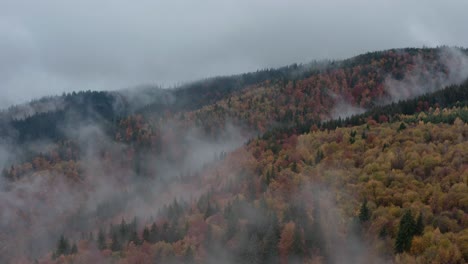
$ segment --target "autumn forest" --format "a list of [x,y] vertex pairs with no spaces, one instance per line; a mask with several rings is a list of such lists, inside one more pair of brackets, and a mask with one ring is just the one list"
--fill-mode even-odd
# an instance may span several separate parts
[[41,98],[0,111],[0,263],[365,263],[468,263],[468,49],[452,47],[396,49],[367,53],[349,59],[316,61],[236,75],[210,78],[167,89],[150,86],[118,91],[82,91]]

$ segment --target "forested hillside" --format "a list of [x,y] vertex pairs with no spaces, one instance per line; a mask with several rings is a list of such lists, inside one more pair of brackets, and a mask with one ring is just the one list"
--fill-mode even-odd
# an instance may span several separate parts
[[3,167],[0,183],[0,262],[37,263],[442,263],[464,263],[468,261],[468,104],[468,67],[467,50],[443,47],[435,49],[403,49],[369,53],[346,60],[317,62],[200,81],[170,90],[146,87],[133,91],[105,92],[81,92],[43,99],[2,112],[0,160]]
[[66,129],[84,121],[98,123],[107,129],[120,119],[133,114],[142,114],[147,117],[173,117],[198,124],[203,123],[203,127],[208,130],[214,130],[228,121],[246,125],[251,129],[263,132],[276,125],[295,124],[308,121],[332,118],[364,112],[374,106],[417,96],[440,89],[451,84],[459,84],[466,78],[467,50],[443,47],[436,49],[403,49],[369,53],[342,61],[325,61],[266,70],[227,77],[219,77],[187,84],[172,90],[163,89],[155,87],[145,87],[136,90],[136,94],[128,90],[112,93],[91,91],[67,94],[53,98],[46,98],[32,102],[28,105],[13,107],[1,114],[4,124],[0,132],[21,142],[47,139],[58,140],[68,137]]
[[[468,197],[467,178],[467,124],[468,110],[466,106],[440,109],[436,108],[410,115],[398,115],[398,122],[377,122],[369,118],[367,124],[330,130],[315,129],[304,135],[285,135],[253,140],[244,147],[215,161],[185,183],[197,186],[211,186],[203,195],[187,200],[174,200],[163,207],[152,219],[124,218],[110,226],[99,226],[71,242],[66,237],[59,241],[52,259],[63,253],[61,260],[82,263],[110,260],[128,263],[159,261],[165,263],[173,261],[185,263],[228,261],[234,263],[283,263],[287,262],[338,263],[350,260],[354,263],[396,262],[401,263],[463,263],[468,258],[467,237],[467,202]],[[441,120],[435,124],[428,120]]]

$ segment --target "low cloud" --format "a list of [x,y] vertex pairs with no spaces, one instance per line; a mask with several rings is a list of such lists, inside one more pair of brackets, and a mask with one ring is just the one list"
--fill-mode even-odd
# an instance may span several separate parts
[[[191,178],[216,159],[221,152],[228,152],[242,145],[247,140],[241,130],[227,123],[216,139],[206,136],[201,129],[194,127],[183,128],[178,125],[167,122],[160,124],[161,136],[167,136],[174,131],[178,131],[179,136],[166,143],[164,156],[147,151],[142,153],[138,159],[141,175],[134,167],[135,160],[129,159],[134,145],[117,141],[103,130],[102,123],[98,121],[80,123],[69,116],[62,129],[65,135],[75,141],[80,150],[80,158],[76,161],[64,161],[59,165],[51,165],[49,169],[39,170],[26,174],[13,182],[0,177],[0,262],[7,262],[14,256],[38,257],[55,248],[59,235],[64,234],[76,242],[82,232],[95,232],[97,228],[107,229],[108,225],[124,218],[129,221],[135,216],[144,223],[158,215],[159,210],[176,199],[180,201],[194,199],[208,190],[209,186],[200,186],[196,188],[188,188],[181,181],[180,176]],[[0,149],[0,169],[9,168],[13,159],[17,161],[24,159],[23,152],[12,153],[6,142]],[[49,153],[55,146],[47,141],[35,141],[21,147],[37,153]],[[78,173],[70,172],[74,167]],[[111,156],[105,159],[106,152]],[[67,169],[61,172],[63,165]]]
[[385,103],[394,102],[416,97],[424,94],[429,93],[445,88],[446,86],[460,84],[468,78],[468,55],[460,49],[448,47],[444,47],[439,50],[438,57],[440,64],[434,65],[425,61],[422,57],[417,57],[413,70],[407,73],[402,80],[398,80],[391,77],[387,77],[384,84],[388,97],[383,100]]
[[159,85],[166,87],[206,77],[247,72],[269,67],[276,67],[315,60],[348,58],[369,51],[414,46],[453,45],[468,46],[468,37],[458,32],[467,32],[468,19],[463,11],[468,8],[468,3],[464,1],[426,1],[424,6],[417,2],[399,1],[359,1],[351,3],[341,0],[323,2],[297,1],[282,2],[278,1],[204,1],[200,3],[143,1],[139,3],[130,3],[126,1],[103,1],[98,3],[88,0],[75,3],[47,0],[41,2],[19,0],[0,2],[0,107],[5,107],[46,95],[54,95],[75,90],[115,90],[142,84]]

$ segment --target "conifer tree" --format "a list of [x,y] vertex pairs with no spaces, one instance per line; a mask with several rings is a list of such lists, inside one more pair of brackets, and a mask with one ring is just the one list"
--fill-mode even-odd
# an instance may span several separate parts
[[153,223],[150,230],[149,242],[151,243],[155,243],[160,240],[160,237],[158,228],[156,224],[157,223]]
[[384,226],[380,229],[379,233],[379,237],[383,239],[388,236],[388,231],[386,226]]
[[129,226],[131,232],[136,231],[137,231],[137,220],[136,216],[135,216]]
[[214,210],[215,211],[211,205],[212,204],[208,201],[204,217],[205,219],[214,214]]
[[398,133],[399,132],[403,130],[406,129],[406,125],[402,122],[399,127],[398,129]]
[[106,249],[107,245],[106,247],[106,242],[105,235],[102,229],[100,229],[98,233],[97,243],[98,247],[99,250],[103,250]]
[[141,241],[139,237],[138,238],[138,234],[137,231],[133,231],[130,236],[130,237],[129,241],[134,243],[136,245],[140,245],[141,243]]
[[296,224],[294,232],[293,242],[291,250],[291,254],[293,257],[294,261],[299,261],[299,263],[303,263],[301,261],[304,255],[305,251],[301,229],[298,224]]
[[121,223],[119,227],[120,237],[124,240],[126,240],[128,237],[128,226],[123,218],[121,221]]
[[324,156],[323,152],[319,149],[318,149],[316,154],[315,161],[316,164],[320,162],[324,157]]
[[359,220],[361,224],[367,222],[369,219],[370,221],[370,211],[367,205],[367,199],[365,199],[362,204],[360,210],[359,216]]
[[396,253],[401,253],[407,251],[411,248],[412,239],[414,235],[415,231],[415,223],[412,215],[410,210],[407,210],[400,221],[399,228],[397,236],[395,243],[395,249]]
[[298,173],[297,163],[295,160],[292,164],[291,170],[296,173]]
[[278,245],[281,236],[281,232],[277,217],[275,213],[272,213],[269,220],[270,224],[268,229],[263,239],[263,243],[264,247],[263,249],[263,253],[261,257],[263,263],[276,263],[278,256]]
[[65,255],[69,254],[70,250],[70,246],[68,241],[69,240],[65,239],[64,235],[61,235],[61,236],[58,243],[57,248],[56,255],[57,257],[61,255]]
[[265,184],[268,186],[271,182],[271,175],[270,171],[267,171],[265,179]]
[[143,231],[142,237],[143,235],[143,241],[151,242],[150,241],[150,232],[148,228],[146,226]]
[[71,246],[70,254],[77,254],[78,252],[77,246],[74,242],[72,248]]
[[414,235],[419,236],[423,234],[424,230],[423,216],[422,213],[420,213],[416,221]]
[[122,247],[117,234],[115,232],[112,237],[112,241],[111,248],[112,251],[119,251],[123,248]]

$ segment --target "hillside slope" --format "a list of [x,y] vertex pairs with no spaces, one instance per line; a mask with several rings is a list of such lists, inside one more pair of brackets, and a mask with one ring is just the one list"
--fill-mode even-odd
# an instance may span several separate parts
[[[117,260],[121,263],[149,263],[153,261],[191,263],[267,263],[294,261],[317,263],[341,263],[346,260],[355,263],[382,263],[386,262],[407,263],[462,263],[468,259],[467,235],[468,163],[467,146],[468,127],[466,123],[468,108],[464,106],[446,109],[433,109],[413,115],[400,115],[397,122],[377,122],[370,120],[367,124],[331,130],[315,130],[303,135],[279,136],[255,140],[206,167],[190,180],[183,180],[188,192],[199,186],[209,186],[201,196],[187,200],[172,200],[152,220],[127,218],[112,227],[100,226],[92,238],[80,238],[77,243],[77,251],[58,260],[83,263]],[[401,236],[403,217],[408,212],[414,223],[406,237]],[[409,246],[399,247],[404,241],[410,241]],[[427,122],[428,118],[441,121],[437,123]],[[49,256],[44,259],[44,264],[52,260]]]
[[[364,54],[348,60],[298,65],[235,76],[215,78],[186,85],[174,90],[142,88],[134,92],[82,92],[36,101],[27,112],[14,108],[2,114],[0,157],[2,176],[0,180],[0,261],[97,263],[160,263],[220,263],[271,263],[277,262],[340,263],[346,258],[358,263],[393,262],[411,262],[462,263],[468,260],[466,236],[467,224],[467,149],[468,94],[466,50],[442,47],[438,49],[402,49]],[[399,234],[401,218],[409,232],[408,236]]]
[[202,123],[206,130],[212,130],[224,124],[228,120],[262,132],[278,124],[293,124],[306,121],[333,118],[362,112],[374,106],[417,96],[434,91],[451,84],[459,84],[468,77],[468,50],[442,47],[435,49],[400,49],[369,53],[341,61],[326,61],[266,70],[227,77],[219,77],[187,84],[172,90],[153,87],[141,87],[134,92],[127,90],[116,92],[80,92],[33,101],[29,104],[13,107],[2,113],[0,120],[3,124],[0,130],[2,137],[8,137],[19,142],[39,140],[59,140],[67,138],[66,128],[85,121],[99,123],[106,129],[121,118],[133,114],[142,114],[147,117],[165,117],[176,115],[176,119],[186,119],[197,124]]

